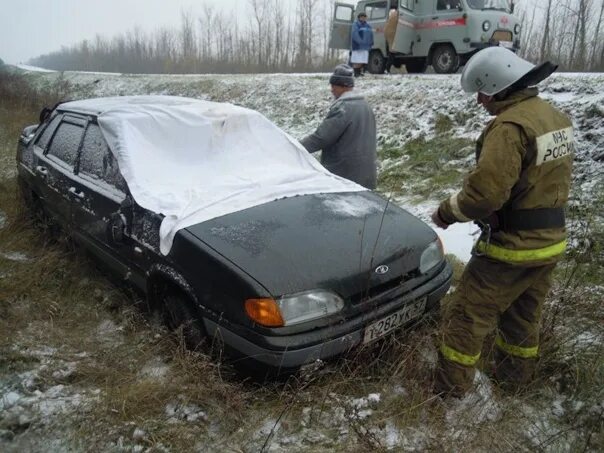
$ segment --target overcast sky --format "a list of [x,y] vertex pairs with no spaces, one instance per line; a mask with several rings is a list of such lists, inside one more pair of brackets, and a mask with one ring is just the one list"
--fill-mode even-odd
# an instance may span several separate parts
[[[106,37],[111,37],[139,26],[147,32],[163,26],[179,26],[181,8],[191,9],[195,15],[201,15],[201,0],[0,0],[0,58],[11,64],[24,62],[30,58],[59,49],[63,45],[70,45],[85,39],[92,39],[98,33]],[[221,9],[239,11],[239,17],[244,17],[246,11],[249,11],[249,0],[205,0],[206,3],[214,4]],[[295,3],[295,0],[281,0],[288,3]]]
[[[92,39],[97,33],[109,38],[138,26],[145,31],[152,31],[162,26],[175,27],[179,25],[181,9],[191,10],[195,16],[202,15],[202,0],[0,0],[0,59],[12,64],[24,62],[33,57],[60,49],[61,46],[69,46],[85,39]],[[207,3],[213,4],[220,9],[231,10],[242,19],[249,10],[249,0],[203,0]],[[298,0],[280,0],[286,3],[295,4]],[[343,0],[354,4],[355,0]],[[533,3],[544,0],[529,0]],[[522,0],[526,4],[528,0]]]

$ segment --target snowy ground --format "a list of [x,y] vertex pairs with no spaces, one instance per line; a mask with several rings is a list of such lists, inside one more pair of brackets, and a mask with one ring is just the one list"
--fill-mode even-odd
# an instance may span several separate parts
[[[498,421],[515,417],[524,425],[516,427],[514,444],[526,449],[567,451],[580,434],[569,429],[562,421],[583,413],[599,415],[604,411],[604,401],[594,405],[553,392],[551,398],[528,404],[497,394],[486,375],[478,373],[475,390],[464,399],[443,404],[441,425],[430,419],[402,426],[387,408],[405,403],[411,389],[391,381],[381,382],[374,390],[362,395],[330,392],[319,405],[305,391],[296,397],[298,412],[289,413],[272,410],[247,409],[250,421],[224,438],[220,419],[208,409],[188,402],[185,395],[168,403],[163,410],[163,423],[207,426],[208,440],[199,441],[193,448],[198,451],[259,451],[264,447],[270,452],[346,450],[371,445],[394,451],[408,451],[465,449],[465,442],[470,442],[470,449],[486,451],[489,445],[473,443],[479,429],[498,429]],[[73,98],[141,94],[167,94],[230,102],[259,110],[294,137],[301,138],[317,126],[329,106],[330,97],[326,74],[294,75],[252,75],[156,76],[58,72],[34,73],[32,68],[24,67],[37,85],[48,85],[60,80],[70,82]],[[16,342],[14,352],[33,364],[26,371],[7,373],[0,383],[0,420],[5,429],[0,429],[0,447],[13,451],[67,451],[69,447],[60,432],[54,431],[54,437],[45,434],[36,442],[27,441],[27,432],[35,433],[58,417],[75,420],[100,398],[102,389],[70,385],[70,377],[92,359],[86,350],[45,348],[26,351]],[[412,138],[434,136],[436,114],[443,114],[453,119],[452,136],[475,139],[489,117],[475,105],[473,97],[461,93],[458,76],[423,75],[419,76],[369,76],[359,81],[357,89],[365,94],[375,110],[379,131],[379,147],[399,147]],[[595,196],[595,182],[601,181],[604,162],[604,74],[558,74],[543,84],[543,96],[571,115],[576,126],[579,146],[575,169],[576,198],[589,199]],[[159,451],[168,449],[153,442],[154,435],[142,420],[128,426],[129,436],[107,433],[106,451]],[[439,231],[447,250],[465,261],[469,258],[475,228],[470,225],[457,225],[446,231]],[[102,315],[94,333],[108,350],[125,345],[124,327]],[[439,200],[437,195],[418,201],[412,192],[391,194],[394,201],[426,221]],[[140,378],[162,383],[170,379],[171,365],[159,356],[150,358],[140,370]],[[597,332],[588,332],[566,345],[569,351],[585,348],[601,348],[604,336]],[[435,349],[430,340],[423,337],[417,346],[419,362],[430,368],[435,361]],[[22,263],[30,258],[18,250],[9,250],[0,245],[0,258]],[[359,430],[368,440],[368,444],[350,441],[354,432],[359,437]],[[459,171],[464,172],[472,159],[459,159]],[[0,228],[6,228],[6,215],[0,210]],[[594,288],[595,293],[604,294],[603,288]],[[329,376],[330,367],[321,371]],[[504,445],[495,450],[508,450]],[[444,432],[436,428],[447,426]]]

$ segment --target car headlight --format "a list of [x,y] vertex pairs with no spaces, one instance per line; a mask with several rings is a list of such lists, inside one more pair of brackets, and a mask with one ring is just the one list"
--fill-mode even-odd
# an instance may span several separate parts
[[516,24],[514,27],[514,32],[515,34],[519,34],[521,29],[521,28],[520,24]]
[[489,31],[491,27],[491,24],[488,20],[483,22],[482,27],[483,31],[487,32],[488,31]]
[[420,259],[420,268],[419,266],[420,273],[425,274],[436,266],[441,263],[444,258],[444,252],[442,242],[438,239],[431,243],[423,252]]
[[336,294],[329,291],[321,290],[314,290],[290,295],[285,295],[278,299],[248,299],[245,303],[245,308],[248,315],[256,322],[262,325],[272,327],[289,326],[325,317],[341,311],[344,306],[344,302],[342,298]]

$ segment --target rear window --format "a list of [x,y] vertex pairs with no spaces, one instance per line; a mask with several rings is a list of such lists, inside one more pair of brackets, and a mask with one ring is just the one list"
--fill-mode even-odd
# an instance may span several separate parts
[[45,150],[52,135],[52,134],[61,120],[61,115],[56,115],[50,122],[43,132],[39,137],[36,143],[37,146]]
[[85,136],[80,158],[79,171],[95,178],[101,180],[125,193],[126,191],[126,184],[120,172],[117,161],[108,146],[97,124],[89,124]]
[[53,138],[48,151],[48,155],[54,156],[72,167],[74,166],[77,158],[77,154],[84,130],[82,126],[66,122],[62,122],[59,126],[56,133]]

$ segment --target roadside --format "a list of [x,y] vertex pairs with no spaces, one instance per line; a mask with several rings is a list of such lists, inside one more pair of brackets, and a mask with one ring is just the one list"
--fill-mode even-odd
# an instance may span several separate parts
[[[285,383],[260,386],[242,378],[212,355],[211,348],[197,354],[184,349],[178,336],[172,335],[138,309],[138,298],[101,274],[87,258],[72,250],[64,239],[52,240],[30,224],[15,196],[14,153],[16,139],[22,126],[36,121],[38,106],[55,98],[134,94],[176,94],[237,103],[260,111],[298,139],[315,128],[330,103],[325,76],[130,76],[68,73],[33,73],[26,76],[35,90],[14,84],[12,97],[0,96],[0,330],[0,448],[4,451],[284,451],[488,450],[497,444],[501,450],[530,451],[596,451],[604,448],[604,331],[603,229],[602,161],[597,154],[604,144],[604,76],[557,76],[545,85],[545,94],[571,114],[580,131],[572,209],[572,249],[560,270],[543,325],[543,345],[539,379],[521,395],[505,393],[488,380],[490,346],[486,348],[475,391],[462,400],[442,402],[430,393],[431,373],[436,357],[434,320],[358,351],[333,364],[317,364]],[[380,129],[380,191],[425,220],[437,201],[451,193],[474,162],[472,143],[487,118],[468,96],[459,95],[458,76],[367,77],[359,86],[374,106]],[[457,256],[467,257],[471,226],[446,241]],[[455,261],[457,277],[463,265]]]

